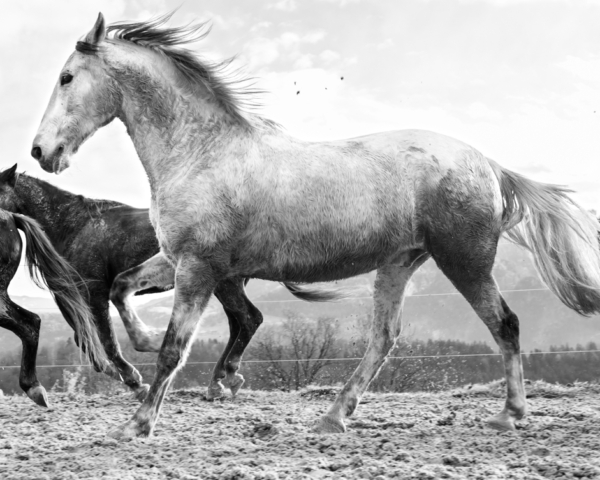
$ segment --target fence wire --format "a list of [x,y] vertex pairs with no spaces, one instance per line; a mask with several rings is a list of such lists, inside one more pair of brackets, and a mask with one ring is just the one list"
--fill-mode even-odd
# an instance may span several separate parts
[[[296,299],[285,299],[281,300],[250,300],[254,304],[269,304],[292,303],[306,303],[306,300]],[[460,296],[460,292],[447,292],[443,293],[417,294],[406,295],[405,298],[436,297],[443,296]],[[528,289],[512,289],[502,290],[500,293],[530,292],[551,291],[547,288],[532,288]],[[345,297],[341,300],[332,302],[333,303],[339,303],[343,301],[366,300],[372,300],[373,296],[358,296],[354,297]],[[33,309],[31,310],[40,311],[53,311],[60,313],[59,309],[56,307],[42,307]],[[143,306],[143,304],[137,305],[137,309]],[[25,305],[22,306],[25,308],[30,308]]]
[[[274,363],[286,363],[319,361],[326,362],[360,361],[363,357],[343,357],[341,358],[286,359],[272,360],[246,360],[242,363],[252,363],[256,364],[263,363],[269,364]],[[481,357],[502,356],[502,353],[477,353],[473,354],[420,355],[408,356],[391,356],[386,358],[391,360],[406,359],[447,358],[470,357]],[[570,350],[566,351],[548,351],[540,352],[536,351],[527,353],[522,352],[521,355],[568,354],[600,353],[600,350]],[[462,295],[458,292],[446,292],[444,293],[416,294],[406,295],[407,298],[435,297],[444,296],[453,296]],[[305,301],[298,299],[286,299],[284,300],[253,300],[252,303],[259,304],[292,303]],[[37,365],[37,368],[68,368],[91,367],[91,364],[69,364],[65,365]],[[533,292],[550,291],[548,288],[530,288],[528,289],[512,289],[502,290],[501,293]],[[373,296],[358,296],[354,297],[345,297],[340,301],[367,300],[372,300]],[[216,364],[216,361],[206,361],[204,362],[187,362],[185,366],[194,365],[209,365]],[[35,311],[54,311],[61,313],[57,308],[36,308]],[[155,366],[157,363],[137,363],[132,365],[137,367],[148,366]],[[206,331],[198,332],[198,335],[216,333],[221,333],[220,329],[219,330]],[[9,368],[20,368],[20,365],[6,365],[0,367],[3,370]]]
[[[343,357],[339,358],[325,358],[262,360],[244,360],[241,362],[247,364],[251,363],[255,364],[264,363],[293,363],[317,361],[325,362],[360,361],[364,357]],[[472,354],[461,354],[398,356],[390,356],[386,358],[390,360],[405,359],[447,358],[468,357],[497,357],[503,355],[500,353],[476,353]],[[595,353],[600,353],[600,350],[565,350],[561,351],[535,351],[527,353],[521,351],[520,356],[555,354],[572,354]],[[36,368],[67,368],[90,367],[93,365],[87,364],[64,364],[62,365],[37,365]],[[203,362],[187,362],[184,366],[195,365],[209,365],[216,364],[218,361],[205,361]],[[135,363],[131,365],[138,367],[147,366],[156,366],[156,363]],[[0,366],[0,369],[13,368],[21,368],[21,365],[9,365],[5,366]]]

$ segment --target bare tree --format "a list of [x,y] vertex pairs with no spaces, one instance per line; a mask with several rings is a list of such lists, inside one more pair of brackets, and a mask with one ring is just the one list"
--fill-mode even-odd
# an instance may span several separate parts
[[300,316],[294,312],[289,312],[280,328],[266,328],[255,338],[249,352],[253,359],[269,361],[267,373],[271,382],[286,389],[299,389],[314,382],[325,367],[331,364],[330,358],[334,353],[334,349],[338,325],[334,319],[326,317],[317,318],[316,322]]

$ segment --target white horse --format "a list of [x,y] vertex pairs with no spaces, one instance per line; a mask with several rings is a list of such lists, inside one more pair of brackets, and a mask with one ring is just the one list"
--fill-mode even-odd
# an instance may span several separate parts
[[600,257],[597,220],[570,200],[563,188],[537,183],[505,169],[462,142],[435,133],[413,130],[382,133],[336,142],[309,143],[291,138],[274,123],[240,109],[241,87],[225,79],[219,65],[208,64],[180,46],[204,35],[203,27],[164,28],[169,15],[150,22],[105,26],[102,14],[63,67],[33,145],[32,154],[46,171],[60,173],[69,166],[70,157],[91,134],[117,117],[124,122],[149,179],[152,193],[151,217],[163,253],[176,268],[174,308],[158,360],[157,372],[147,398],[130,421],[110,433],[116,437],[150,435],[157,419],[162,401],[176,370],[182,366],[203,308],[219,283],[234,276],[303,283],[337,280],[377,269],[374,294],[374,317],[370,343],[363,359],[327,414],[314,426],[317,432],[344,432],[344,418],[352,414],[401,332],[400,317],[406,285],[413,273],[431,256],[488,327],[503,353],[508,393],[504,409],[488,421],[493,428],[511,430],[526,411],[517,317],[506,305],[491,274],[498,242],[503,233],[532,252],[543,279],[565,304],[584,315],[600,311]]

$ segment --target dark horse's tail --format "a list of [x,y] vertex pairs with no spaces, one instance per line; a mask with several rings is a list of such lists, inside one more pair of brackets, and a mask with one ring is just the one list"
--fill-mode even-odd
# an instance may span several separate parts
[[[332,289],[310,289],[305,287],[301,287],[296,284],[282,282],[281,284],[294,296],[302,300],[310,302],[323,302],[339,300],[343,298],[347,298],[346,294],[338,290]],[[244,278],[244,285],[247,285],[251,278]]]
[[[77,271],[58,254],[38,223],[34,220],[18,214],[12,214],[17,227],[24,232],[26,243],[26,258],[30,275],[36,284],[41,287],[46,286],[56,299],[60,300],[65,313],[72,325],[81,344],[91,362],[102,369],[109,364],[94,325],[93,317],[88,305],[81,295],[73,279],[78,277]],[[38,271],[41,275],[41,280],[38,275]]]
[[338,300],[346,297],[346,295],[338,290],[332,289],[310,289],[305,287],[301,287],[295,284],[283,283],[286,289],[294,296],[302,300],[312,302],[324,302]]
[[567,306],[583,315],[600,313],[600,245],[598,239],[600,225],[595,217],[577,204],[567,195],[571,191],[563,187],[536,182],[501,167],[495,162],[488,160],[499,181],[504,205],[503,230],[510,240],[526,248],[532,253],[537,267],[545,283]]

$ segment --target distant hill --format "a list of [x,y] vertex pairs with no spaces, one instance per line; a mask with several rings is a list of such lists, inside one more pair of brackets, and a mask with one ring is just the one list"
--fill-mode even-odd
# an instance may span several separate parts
[[[569,344],[573,346],[593,341],[600,343],[600,317],[583,318],[564,306],[551,292],[537,289],[544,289],[529,255],[524,249],[505,242],[501,242],[494,272],[498,283],[509,305],[521,319],[521,341],[523,350],[544,349],[551,345]],[[433,261],[428,261],[413,278],[405,305],[404,322],[404,333],[417,339],[457,339],[465,341],[484,341],[493,346],[491,335],[466,302],[437,268]],[[322,316],[338,318],[343,326],[339,334],[350,337],[353,331],[350,327],[358,317],[369,313],[372,307],[372,287],[375,274],[371,273],[343,281],[326,284],[327,288],[335,287],[346,291],[351,298],[329,303],[310,303],[298,301],[279,283],[256,280],[250,280],[247,288],[248,296],[265,315],[265,325],[278,325],[290,310],[312,320]],[[41,343],[59,341],[73,334],[59,313],[40,309],[54,307],[52,300],[29,297],[20,297],[13,300],[31,310],[36,311],[43,318]],[[199,338],[228,338],[228,324],[219,302],[212,298],[203,317],[199,330]],[[151,326],[166,326],[172,308],[173,296],[163,296],[149,301],[137,309],[140,317]],[[12,333],[0,329],[0,348],[7,349],[15,348],[19,343]],[[120,337],[125,333],[118,315],[113,319]],[[530,290],[516,292],[509,290]]]

